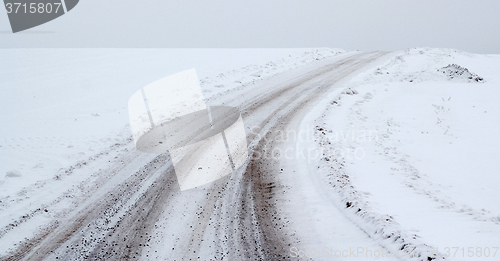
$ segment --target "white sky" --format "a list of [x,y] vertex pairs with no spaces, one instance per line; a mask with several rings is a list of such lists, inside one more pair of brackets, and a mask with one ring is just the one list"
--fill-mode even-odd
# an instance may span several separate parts
[[65,16],[43,25],[17,34],[12,34],[6,13],[0,11],[0,48],[25,47],[165,47],[236,48],[335,47],[351,50],[399,50],[411,47],[442,47],[455,48],[478,53],[500,53],[500,0],[352,0],[348,1],[328,0],[133,0],[81,0],[79,5]]

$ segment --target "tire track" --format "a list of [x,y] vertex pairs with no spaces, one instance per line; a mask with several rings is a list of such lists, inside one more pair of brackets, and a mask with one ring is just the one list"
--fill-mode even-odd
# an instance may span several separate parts
[[[239,255],[232,255],[228,251],[221,250],[222,257],[228,256],[232,259],[282,259],[286,258],[283,246],[288,246],[288,235],[281,234],[281,224],[273,223],[272,218],[277,212],[277,207],[273,202],[274,187],[279,186],[273,178],[273,170],[263,166],[268,163],[254,159],[249,162],[240,181],[228,181],[225,186],[234,187],[241,192],[235,207],[230,200],[224,200],[226,206],[238,208],[238,222],[232,222],[233,226],[220,234],[227,238],[226,242],[238,242],[239,245],[233,243],[231,249],[246,249]],[[294,115],[305,109],[305,105],[310,103],[320,95],[326,92],[334,83],[347,77],[361,67],[384,54],[380,53],[365,59],[360,58],[368,54],[357,55],[317,70],[312,78],[308,73],[306,78],[297,80],[274,91],[272,95],[264,95],[262,99],[257,101],[253,100],[241,107],[248,115],[257,113],[258,109],[276,100],[278,96],[290,96],[287,103],[279,104],[276,109],[260,122],[260,129],[275,129]],[[263,133],[249,137],[251,144],[258,143],[251,149],[255,152],[261,152],[274,146],[267,148],[264,140],[259,138]],[[192,245],[200,247],[201,243],[202,232],[197,232],[197,236]],[[212,213],[215,201],[209,201],[205,207]],[[197,259],[197,255],[186,255],[185,258]],[[231,233],[235,231],[241,231],[235,236]],[[207,224],[208,220],[203,220],[200,224]],[[320,82],[319,86],[315,83],[320,77]],[[231,193],[222,193],[226,197]],[[221,193],[217,191],[211,194]],[[191,254],[198,251],[190,251]],[[326,75],[324,80],[321,76]]]
[[[37,260],[54,257],[64,260],[128,260],[140,257],[143,249],[151,239],[155,226],[166,205],[174,204],[173,197],[181,197],[174,172],[167,155],[159,155],[125,181],[106,194],[106,198],[97,202],[85,202],[89,207],[72,214],[72,222],[60,224],[29,244],[17,250],[9,260]],[[239,217],[227,227],[219,226],[218,233],[225,236],[228,248],[243,250],[240,254],[228,253],[228,249],[223,247],[219,248],[222,257],[226,256],[249,259],[286,259],[283,247],[289,244],[290,237],[273,218],[280,209],[273,201],[274,192],[280,185],[273,177],[273,162],[251,159],[238,176],[231,178],[224,178],[213,183],[202,205],[202,210],[198,216],[191,234],[182,241],[186,247],[183,255],[184,259],[197,259],[201,244],[208,225],[215,212],[230,212],[233,206]],[[244,118],[254,118],[254,126],[259,126],[260,133],[250,133],[247,137],[252,157],[257,153],[273,148],[276,144],[268,144],[260,137],[268,130],[279,128],[293,116],[307,109],[307,105],[326,92],[338,81],[347,77],[362,66],[380,57],[384,53],[354,55],[332,64],[319,68],[295,78],[287,83],[256,93],[254,89],[242,90],[242,95],[248,96],[247,101],[239,106]],[[237,98],[228,98],[223,104],[235,102]],[[262,113],[267,107],[273,108],[272,112]],[[147,179],[152,179],[152,185],[145,184]],[[213,210],[218,204],[223,209]],[[233,197],[235,192],[238,196],[235,202]],[[123,209],[126,204],[132,205],[127,209]],[[263,120],[259,115],[267,115]],[[141,193],[141,186],[146,186]]]

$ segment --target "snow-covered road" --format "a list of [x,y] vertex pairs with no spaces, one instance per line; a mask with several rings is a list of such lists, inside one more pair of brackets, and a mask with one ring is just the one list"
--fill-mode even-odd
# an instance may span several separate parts
[[[294,249],[303,251],[305,245],[310,247],[313,242],[302,238],[300,233],[308,229],[307,238],[327,237],[337,239],[329,242],[350,245],[343,239],[347,232],[358,246],[368,246],[375,249],[377,244],[342,215],[326,200],[322,199],[320,194],[312,194],[295,202],[291,201],[294,196],[301,195],[303,190],[315,188],[296,181],[300,179],[309,182],[304,176],[307,172],[288,164],[286,157],[267,157],[265,152],[274,150],[282,145],[267,142],[266,135],[297,125],[303,115],[321,98],[345,80],[357,73],[385,53],[356,53],[328,59],[273,77],[250,89],[236,89],[209,101],[209,103],[235,106],[242,111],[248,135],[249,148],[253,155],[246,165],[232,175],[198,189],[180,192],[168,157],[164,155],[154,156],[137,152],[130,140],[115,145],[112,163],[104,169],[97,170],[91,179],[84,182],[76,194],[73,187],[28,217],[3,233],[11,234],[40,219],[47,219],[43,232],[18,244],[10,254],[14,260],[63,259],[120,260],[131,258],[178,260],[194,259],[211,256],[215,258],[244,259],[274,259],[294,256]],[[42,217],[47,209],[57,209],[59,205],[68,204],[68,197],[73,199],[71,209],[52,217]],[[98,162],[92,162],[78,170],[92,171],[92,166]],[[300,207],[297,218],[292,210],[294,205]],[[320,224],[314,215],[321,215]],[[326,208],[326,213],[317,209]],[[284,164],[288,169],[280,170]]]
[[[67,156],[74,146],[63,140],[52,139],[48,142],[35,138],[27,138],[33,160],[25,160],[15,167],[21,171],[8,171],[0,186],[11,188],[0,192],[0,260],[343,260],[430,260],[448,255],[450,260],[460,259],[448,254],[445,247],[474,247],[475,256],[494,250],[500,217],[493,199],[499,198],[494,186],[500,182],[494,172],[494,155],[499,149],[470,136],[466,124],[460,124],[460,116],[466,117],[464,106],[473,107],[474,123],[484,127],[483,134],[490,134],[499,128],[493,120],[500,112],[495,105],[497,71],[474,61],[498,63],[498,57],[473,57],[447,50],[414,49],[403,52],[352,52],[316,51],[305,55],[307,62],[288,61],[283,68],[269,62],[263,67],[251,67],[243,73],[218,75],[219,80],[202,79],[202,85],[212,85],[205,93],[209,106],[232,106],[240,109],[246,131],[249,157],[245,164],[230,175],[195,189],[181,191],[169,156],[141,153],[135,147],[128,126],[111,136],[106,132],[102,141],[88,149],[76,144],[82,151],[80,156]],[[486,155],[474,161],[481,164],[481,181],[474,180],[469,171],[454,170],[446,171],[432,162],[437,158],[452,166],[456,159],[449,150],[477,146],[476,154]],[[61,121],[90,133],[98,120],[104,125],[121,125],[112,122],[123,110],[110,107],[102,112]],[[457,75],[461,67],[444,67],[455,61],[471,66],[492,83],[481,87],[491,93],[489,100],[475,89],[471,89],[478,76],[468,72]],[[0,151],[15,161],[24,153],[22,138],[4,139]],[[37,155],[35,146],[48,144],[69,158],[70,166],[54,155]],[[3,119],[27,117],[36,109],[23,110],[11,103],[12,114]],[[24,177],[36,172],[53,174],[45,177]],[[109,59],[106,52],[102,63],[110,71]],[[103,75],[95,85],[104,84],[109,75]],[[459,166],[467,170],[474,162],[464,162]],[[151,62],[140,52],[138,62]],[[41,106],[43,110],[59,109],[54,101],[54,107]],[[97,103],[91,95],[81,100]],[[455,224],[462,227],[452,232],[448,229]],[[413,144],[422,139],[431,145]],[[431,153],[439,148],[446,156]],[[51,165],[63,167],[53,173]],[[41,81],[27,79],[26,85]],[[449,181],[450,171],[458,177]],[[42,163],[28,166],[35,159]],[[46,146],[38,151],[51,151]],[[128,87],[135,91],[135,82]],[[409,103],[418,103],[409,109]]]

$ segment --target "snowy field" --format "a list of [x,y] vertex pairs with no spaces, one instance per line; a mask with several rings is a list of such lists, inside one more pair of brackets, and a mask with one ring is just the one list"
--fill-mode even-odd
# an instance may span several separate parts
[[[119,260],[130,259],[153,260],[274,260],[278,259],[307,260],[498,260],[500,256],[500,140],[496,136],[500,128],[500,55],[478,55],[450,49],[417,48],[398,52],[351,52],[338,49],[145,50],[135,49],[76,49],[0,50],[1,115],[0,144],[0,260]],[[222,104],[240,108],[245,124],[251,157],[246,164],[228,177],[196,189],[180,192],[168,156],[139,153],[132,142],[127,107],[129,96],[153,81],[189,68],[196,68],[208,105]]]
[[0,198],[17,194],[28,185],[58,176],[66,168],[84,161],[118,142],[128,138],[131,134],[127,107],[130,96],[139,89],[159,79],[184,70],[195,68],[202,85],[202,89],[206,98],[223,93],[241,86],[249,88],[264,78],[343,51],[327,49],[241,50],[184,50],[96,49],[28,50],[1,50],[0,78],[3,93],[0,97],[2,126],[1,130],[0,159],[0,183],[5,184],[0,192]]
[[402,248],[407,244],[425,244],[454,260],[495,260],[500,257],[491,255],[500,246],[500,189],[500,160],[500,139],[496,138],[500,125],[500,108],[496,102],[500,97],[500,56],[468,54],[457,50],[441,49],[413,49],[400,52],[392,53],[387,60],[353,79],[345,85],[346,89],[333,93],[327,106],[318,108],[320,117],[306,120],[307,124],[316,128],[316,145],[328,152],[317,164],[321,167],[320,181],[333,185],[342,206],[349,206],[346,210],[365,232],[390,244],[394,241]]

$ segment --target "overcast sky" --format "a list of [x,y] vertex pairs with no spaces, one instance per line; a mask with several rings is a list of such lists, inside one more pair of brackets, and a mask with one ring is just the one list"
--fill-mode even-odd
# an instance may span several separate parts
[[19,47],[164,47],[237,48],[324,47],[335,47],[350,50],[400,50],[412,47],[446,47],[481,53],[500,53],[500,1],[496,0],[354,0],[346,1],[324,0],[166,0],[82,0],[79,5],[67,14],[53,21],[21,33],[12,34],[6,12],[0,12],[0,47],[6,48]]

